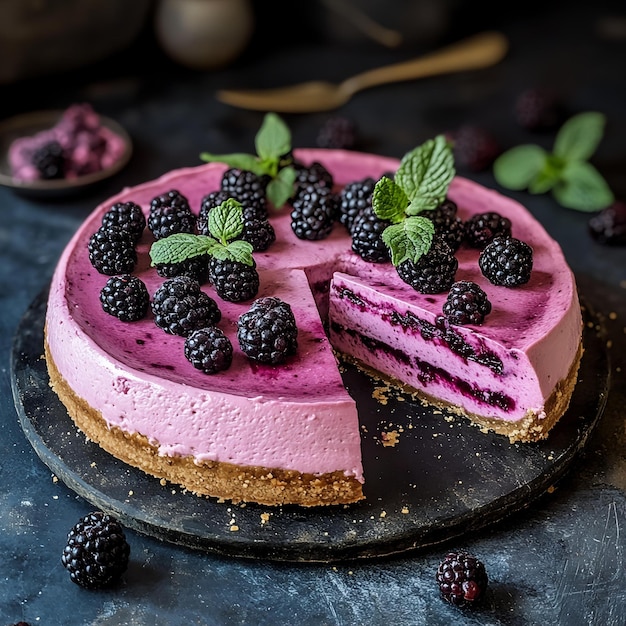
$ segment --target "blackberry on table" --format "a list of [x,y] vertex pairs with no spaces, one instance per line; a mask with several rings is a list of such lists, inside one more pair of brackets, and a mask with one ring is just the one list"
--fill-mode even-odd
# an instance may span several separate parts
[[232,302],[242,302],[251,299],[257,295],[260,284],[260,281],[255,261],[250,265],[231,259],[220,259],[212,257],[209,265],[210,275],[210,279],[213,284],[218,295],[221,299]]
[[187,276],[197,281],[200,286],[210,281],[209,272],[210,255],[206,254],[202,254],[182,260],[183,261],[172,263],[166,263],[156,264],[155,268],[158,275],[165,278],[172,278],[176,276]]
[[588,222],[588,229],[592,238],[599,243],[604,245],[619,246],[626,245],[626,202],[617,200],[610,205],[592,216]]
[[308,166],[298,162],[293,165],[296,172],[296,178],[294,182],[294,193],[290,199],[292,203],[298,199],[302,193],[304,193],[312,187],[332,189],[334,182],[333,177],[329,170],[321,162],[315,161]]
[[433,223],[435,230],[435,235],[443,238],[455,253],[459,249],[463,241],[465,233],[463,220],[457,214],[458,208],[455,202],[446,198],[438,207],[431,211],[423,213],[422,215],[429,218]]
[[453,551],[446,554],[438,566],[436,577],[442,599],[456,606],[465,607],[474,605],[484,597],[488,584],[488,576],[483,562],[473,555],[464,551]]
[[514,115],[517,122],[521,127],[531,131],[541,131],[554,129],[559,126],[564,117],[564,108],[560,99],[556,92],[545,87],[530,87],[519,94],[515,100],[514,111]]
[[254,301],[249,310],[239,317],[237,335],[240,348],[250,359],[263,363],[275,365],[281,363],[289,356],[295,353],[297,349],[297,338],[298,330],[291,306],[287,302],[275,297],[263,297]]
[[127,570],[130,552],[130,546],[127,542],[123,528],[115,518],[100,511],[95,511],[83,517],[72,527],[67,536],[67,541],[62,553],[61,562],[68,572],[72,581],[82,587],[89,589],[100,589],[108,587],[118,582],[123,573]]
[[196,217],[192,212],[187,198],[176,189],[171,190],[152,199],[150,204],[150,208],[147,223],[149,229],[157,240],[165,238],[172,234],[181,233],[194,233],[196,224]]
[[114,203],[104,214],[102,220],[102,225],[106,227],[116,226],[129,233],[135,243],[140,240],[147,223],[144,213],[139,205],[131,201]]
[[328,188],[311,184],[299,192],[298,198],[293,201],[291,216],[291,227],[294,233],[299,239],[308,240],[320,240],[329,236],[333,228],[338,207],[338,195]]
[[530,279],[533,263],[533,250],[528,244],[516,238],[499,236],[495,238],[484,248],[479,257],[479,266],[484,276],[494,285],[513,287],[527,283]]
[[382,263],[390,260],[390,255],[389,250],[382,238],[382,234],[385,229],[391,222],[379,218],[374,211],[373,207],[370,205],[358,214],[353,223],[351,234],[351,250],[360,256],[366,261]]
[[101,227],[91,235],[88,244],[88,250],[90,262],[99,273],[107,275],[123,274],[132,272],[137,262],[137,254],[132,237],[125,231],[118,227]]
[[316,140],[316,144],[319,148],[332,149],[351,149],[355,147],[357,140],[358,131],[356,123],[351,119],[344,116],[335,115],[327,118],[320,127]]
[[256,208],[260,215],[267,216],[267,209],[266,190],[271,178],[266,175],[258,175],[252,172],[235,168],[229,168],[224,173],[221,180],[221,189],[244,206],[251,206]]
[[492,165],[496,158],[501,152],[499,144],[493,135],[486,129],[480,126],[467,124],[460,127],[451,134],[453,145],[453,150],[456,162],[471,171],[478,172],[485,170]]
[[396,269],[400,278],[418,292],[434,294],[449,290],[454,281],[458,265],[458,261],[449,245],[441,238],[435,237],[433,241],[430,250],[419,258],[417,262],[408,259],[399,264]]
[[60,143],[56,140],[51,140],[38,147],[33,153],[30,160],[43,180],[54,180],[65,178],[67,164],[64,150]]
[[475,214],[465,221],[465,241],[468,246],[481,250],[497,236],[511,236],[512,228],[511,220],[493,211],[489,211],[483,213]]
[[200,370],[207,374],[211,374],[228,369],[232,365],[233,349],[232,343],[222,330],[216,327],[206,327],[194,331],[185,339],[184,353],[186,357],[195,368]]
[[350,233],[354,222],[359,213],[372,205],[372,194],[377,181],[372,177],[366,177],[362,179],[348,183],[341,191],[339,195],[338,218],[339,221]]
[[178,276],[166,280],[154,293],[151,306],[156,325],[169,334],[188,337],[194,330],[217,324],[221,318],[221,312],[215,300],[201,290],[198,282],[187,276]]
[[450,323],[456,325],[476,324],[477,325],[482,324],[485,318],[492,310],[492,305],[483,289],[477,284],[471,281],[457,281],[451,287],[446,300],[443,306],[443,313]]
[[100,300],[103,310],[107,313],[125,322],[132,322],[144,318],[149,308],[149,293],[145,284],[139,277],[128,274],[110,277],[100,292]]

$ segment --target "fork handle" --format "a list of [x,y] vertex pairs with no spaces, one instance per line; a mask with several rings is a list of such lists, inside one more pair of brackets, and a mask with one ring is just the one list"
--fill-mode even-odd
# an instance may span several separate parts
[[366,71],[344,81],[341,85],[342,89],[352,93],[378,85],[409,80],[442,74],[491,66],[501,60],[508,50],[508,39],[500,32],[488,31],[473,36],[431,53],[411,60]]

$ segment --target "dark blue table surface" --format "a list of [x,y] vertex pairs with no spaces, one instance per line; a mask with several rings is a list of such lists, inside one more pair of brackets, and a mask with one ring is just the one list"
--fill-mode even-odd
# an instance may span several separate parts
[[[238,110],[218,102],[213,95],[219,87],[279,86],[306,78],[340,79],[358,71],[407,58],[420,50],[389,50],[368,46],[353,47],[291,36],[288,47],[259,40],[233,66],[210,72],[183,70],[166,61],[154,46],[127,52],[88,71],[0,87],[1,117],[32,110],[63,107],[84,99],[125,126],[134,140],[135,154],[124,172],[85,194],[51,201],[34,200],[0,188],[0,340],[3,359],[0,371],[0,530],[0,625],[25,620],[32,625],[213,624],[503,624],[623,625],[626,621],[626,452],[624,356],[626,352],[626,248],[600,246],[587,232],[588,215],[559,207],[551,197],[514,192],[561,244],[586,299],[604,316],[614,379],[606,411],[585,452],[555,489],[516,516],[453,543],[393,558],[365,562],[306,565],[232,559],[178,547],[128,530],[132,561],[120,587],[105,591],[86,591],[71,583],[59,560],[68,529],[92,507],[53,476],[29,445],[20,427],[11,392],[10,355],[15,328],[31,301],[48,283],[59,255],[77,227],[94,206],[123,187],[151,179],[175,167],[198,165],[200,152],[250,152],[263,114]],[[547,82],[564,94],[571,111],[601,110],[608,118],[607,132],[593,160],[619,197],[626,198],[626,13],[621,2],[533,4],[509,18],[497,12],[477,26],[470,20],[455,23],[454,36],[499,27],[510,37],[511,51],[502,64],[488,70],[372,89],[357,96],[339,111],[357,122],[362,149],[398,157],[424,140],[470,121],[495,132],[504,147],[532,141],[550,147],[555,134],[533,135],[516,125],[512,114],[514,98],[527,86]],[[485,562],[491,580],[487,600],[477,611],[462,611],[441,602],[433,573],[447,547],[469,549]],[[285,115],[296,147],[312,146],[325,114]],[[490,187],[499,188],[490,172],[460,172]]]

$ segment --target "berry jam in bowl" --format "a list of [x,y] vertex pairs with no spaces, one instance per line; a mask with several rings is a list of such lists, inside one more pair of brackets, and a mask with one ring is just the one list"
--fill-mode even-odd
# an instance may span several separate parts
[[41,198],[61,196],[83,190],[116,174],[128,163],[132,154],[132,142],[126,130],[116,122],[95,112],[90,104],[73,104],[65,110],[52,110],[32,112],[16,116],[0,122],[0,184],[10,188],[21,194]]

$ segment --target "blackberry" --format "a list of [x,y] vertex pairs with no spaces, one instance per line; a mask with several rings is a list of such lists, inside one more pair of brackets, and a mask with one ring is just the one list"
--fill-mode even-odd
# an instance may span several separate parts
[[31,162],[37,170],[41,179],[48,180],[64,179],[66,172],[66,159],[63,147],[57,140],[51,140],[38,147],[33,153],[31,157]]
[[486,315],[491,312],[492,306],[487,295],[480,286],[471,281],[459,281],[454,283],[451,287],[446,300],[443,306],[443,313],[450,323],[455,325],[476,324],[482,324]]
[[195,229],[196,219],[190,208],[187,198],[175,189],[169,191],[156,197],[151,200],[147,224],[155,239],[159,240],[176,233],[193,233]]
[[485,594],[488,584],[488,576],[484,564],[476,557],[464,551],[456,551],[447,553],[440,563],[436,573],[436,578],[440,591],[442,599],[451,604],[458,606],[468,606],[475,605]]
[[132,322],[144,318],[149,308],[149,294],[145,283],[138,277],[128,274],[109,278],[100,293],[100,299],[103,310],[107,313],[125,322]]
[[435,228],[435,235],[441,237],[449,244],[454,253],[459,249],[463,241],[465,233],[464,228],[464,222],[457,214],[458,207],[452,200],[446,199],[435,209],[429,212],[421,214],[432,220]]
[[135,243],[138,242],[142,235],[147,222],[144,214],[140,206],[132,201],[126,202],[119,202],[112,205],[104,214],[102,220],[102,225],[106,227],[116,226],[129,233]]
[[298,331],[295,319],[290,304],[275,297],[263,297],[254,301],[249,310],[239,317],[237,335],[240,348],[250,359],[263,363],[275,365],[281,363],[289,356],[295,353],[297,349],[297,337]]
[[113,517],[100,511],[95,511],[83,517],[72,527],[67,536],[67,543],[62,552],[61,561],[63,565],[70,574],[70,579],[79,586],[89,589],[100,589],[109,587],[116,583],[127,569],[129,560],[130,548],[123,529],[119,522]]
[[178,276],[166,280],[154,293],[151,307],[153,312],[156,325],[170,334],[188,337],[194,330],[217,324],[221,318],[221,312],[216,302],[208,295],[201,290],[198,282],[187,276]]
[[475,214],[466,220],[464,238],[468,246],[481,250],[497,236],[511,236],[512,226],[510,219],[503,216],[496,212],[491,211],[478,214]]
[[209,235],[208,222],[208,216],[211,210],[226,201],[230,196],[227,192],[219,190],[220,191],[214,191],[209,193],[202,198],[199,212],[196,223],[196,227],[199,234],[205,235]]
[[352,244],[350,249],[368,262],[386,262],[390,260],[390,254],[388,249],[382,238],[382,234],[385,229],[391,222],[381,219],[376,215],[372,206],[370,205],[360,212],[354,221],[351,233]]
[[462,166],[474,172],[482,171],[490,167],[496,158],[500,154],[501,149],[498,143],[491,133],[481,126],[471,125],[463,125],[451,134],[453,145],[453,150],[456,162]]
[[409,259],[404,261],[397,266],[397,272],[401,279],[417,291],[421,293],[439,293],[449,290],[453,283],[458,266],[458,261],[449,245],[441,238],[434,238],[430,250],[415,262]]
[[311,184],[299,192],[298,198],[293,202],[291,214],[291,227],[294,233],[299,239],[308,240],[320,240],[329,236],[333,228],[338,207],[338,195],[328,188]]
[[296,177],[294,185],[294,193],[290,199],[292,203],[298,199],[304,193],[313,186],[319,188],[326,188],[331,190],[334,184],[333,177],[326,167],[319,162],[315,161],[308,166],[301,163],[295,163],[294,168],[296,172]]
[[592,216],[588,222],[588,230],[593,239],[599,243],[605,245],[621,246],[626,244],[626,202],[617,199],[615,202]]
[[220,328],[214,327],[208,327],[195,330],[185,341],[184,352],[186,357],[194,367],[207,374],[211,374],[228,369],[232,363],[233,351],[232,343]]
[[479,266],[484,276],[495,285],[513,287],[527,283],[530,279],[533,263],[533,250],[529,245],[518,239],[511,237],[502,237],[498,236],[489,243],[479,255]]
[[259,215],[267,216],[267,207],[266,192],[267,186],[270,181],[270,177],[266,175],[260,176],[252,172],[235,168],[229,168],[224,173],[221,180],[221,189],[229,194],[229,196],[240,202],[244,206],[250,206],[254,207],[259,211]]
[[541,131],[554,129],[559,126],[564,118],[564,112],[562,104],[558,95],[550,89],[541,87],[530,87],[519,94],[515,100],[514,111],[514,115],[515,119],[520,126],[531,131]]
[[257,295],[260,283],[259,277],[254,259],[252,265],[247,265],[241,262],[230,259],[220,259],[212,257],[209,264],[210,278],[215,288],[217,293],[221,299],[232,302],[242,302],[251,299]]
[[132,272],[137,262],[137,255],[132,238],[127,232],[118,227],[101,227],[91,235],[88,244],[88,250],[90,262],[97,271],[106,275],[124,274]]
[[209,265],[210,257],[207,253],[188,258],[176,263],[156,264],[155,268],[158,275],[164,278],[172,278],[178,276],[187,276],[197,281],[201,286],[209,281]]
[[276,240],[276,233],[268,218],[247,217],[244,211],[244,219],[243,230],[240,238],[251,244],[254,251],[266,251]]
[[372,194],[377,181],[371,177],[366,178],[348,183],[341,191],[339,195],[338,220],[350,232],[357,215],[366,208],[372,206]]
[[358,131],[356,123],[352,120],[344,116],[331,116],[326,119],[320,128],[316,140],[316,145],[321,148],[332,149],[351,149],[355,147],[357,140]]

